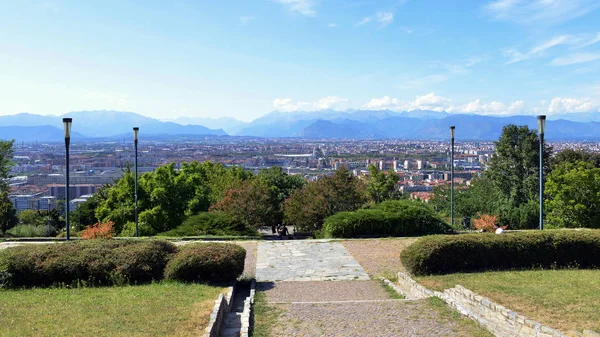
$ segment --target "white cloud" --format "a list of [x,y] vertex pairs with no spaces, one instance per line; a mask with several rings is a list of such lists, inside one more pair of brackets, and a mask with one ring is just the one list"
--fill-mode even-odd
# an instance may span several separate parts
[[285,112],[300,111],[316,111],[330,109],[343,109],[343,105],[348,101],[348,99],[335,96],[328,96],[321,99],[314,101],[310,102],[306,101],[294,101],[290,98],[278,98],[274,99],[273,103],[273,107],[277,110]]
[[380,27],[384,27],[392,23],[394,18],[394,14],[391,12],[377,12],[375,16],[376,20],[380,25]]
[[538,44],[532,47],[528,52],[524,53],[511,48],[504,50],[504,55],[510,59],[504,64],[511,64],[537,57],[544,55],[545,51],[556,46],[567,44],[573,44],[577,43],[580,39],[571,35],[561,35],[548,40]]
[[487,3],[483,9],[496,20],[511,21],[527,25],[543,24],[544,25],[555,25],[565,21],[571,20],[589,13],[598,8],[600,4],[597,0],[495,0]]
[[597,43],[600,42],[600,32],[595,36],[588,40],[577,46],[577,48],[583,48]]
[[[380,11],[375,14],[375,15],[363,18],[362,20],[355,24],[355,27],[361,26],[371,22],[375,22],[379,23],[380,28],[384,27],[392,23],[394,19],[394,15],[392,12]],[[412,30],[406,28],[402,28],[403,32],[412,33]]]
[[361,21],[354,25],[356,26],[356,27],[364,25],[364,24],[369,23],[372,19],[370,17],[366,17],[361,20]]
[[556,58],[549,64],[556,66],[561,66],[570,65],[589,62],[594,61],[600,59],[600,54],[596,53],[577,53],[575,54],[571,54],[564,57]]
[[335,23],[330,23],[329,22],[328,27],[333,28],[339,28],[339,25]]
[[562,98],[558,97],[551,100],[551,101],[547,109],[548,114],[561,113],[586,112],[596,111],[600,111],[600,103],[589,98],[583,98],[579,99],[575,98]]
[[246,25],[255,19],[255,17],[253,16],[243,16],[239,18],[241,26],[242,25]]
[[287,7],[290,11],[299,13],[305,16],[313,17],[317,14],[314,8],[314,4],[313,0],[274,0],[277,2],[282,4]]
[[445,111],[452,110],[452,103],[450,99],[443,97],[437,96],[432,92],[422,96],[416,96],[415,101],[402,101],[396,98],[393,98],[389,96],[385,96],[381,98],[373,98],[363,106],[363,108],[375,110],[380,110],[407,111],[420,110]]

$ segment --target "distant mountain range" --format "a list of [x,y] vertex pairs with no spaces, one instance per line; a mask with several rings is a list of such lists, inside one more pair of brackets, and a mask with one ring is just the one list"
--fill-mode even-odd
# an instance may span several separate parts
[[[218,136],[281,137],[293,137],[317,139],[421,139],[444,140],[449,138],[448,126],[456,125],[456,140],[497,140],[506,124],[526,125],[532,129],[537,129],[537,121],[535,116],[493,116],[458,114],[430,111],[416,111],[406,112],[358,110],[340,111],[327,110],[311,112],[287,112],[273,111],[249,123],[230,118],[181,118],[171,121],[162,121],[130,112],[110,111],[85,111],[71,112],[62,116],[43,116],[25,113],[14,115],[0,116],[0,139],[15,139],[19,141],[40,141],[44,142],[63,141],[62,117],[73,117],[72,138],[94,140],[131,138],[133,126],[140,126],[140,138],[165,140],[176,139],[195,139]],[[546,130],[546,139],[557,140],[600,141],[600,112],[549,115]]]

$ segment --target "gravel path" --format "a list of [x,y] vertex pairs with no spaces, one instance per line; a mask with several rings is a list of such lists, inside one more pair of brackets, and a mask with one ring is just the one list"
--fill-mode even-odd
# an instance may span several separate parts
[[244,271],[241,277],[243,279],[251,279],[255,277],[256,273],[257,244],[257,241],[238,241],[234,243],[243,247],[246,251],[246,257],[245,262]]
[[321,304],[298,303],[290,304],[273,304],[284,311],[279,317],[270,335],[274,336],[305,337],[312,336],[316,337],[325,336],[332,337],[369,336],[373,337],[430,336],[473,336],[473,334],[450,319],[441,315],[429,306],[425,299],[424,301],[400,301]]
[[389,295],[377,281],[337,281],[333,282],[313,281],[307,281],[305,282],[296,282],[258,283],[257,290],[265,292],[268,302],[310,302],[333,301],[370,300],[381,300],[390,299]]
[[341,242],[351,254],[370,275],[376,276],[380,276],[388,278],[395,277],[399,271],[406,271],[399,258],[401,252],[405,248],[417,240],[416,238],[400,238],[396,239],[379,239],[349,240]]

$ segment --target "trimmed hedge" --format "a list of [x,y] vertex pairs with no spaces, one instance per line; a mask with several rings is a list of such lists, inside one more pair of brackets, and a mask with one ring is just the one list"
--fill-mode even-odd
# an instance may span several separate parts
[[373,205],[371,208],[363,209],[351,212],[343,212],[337,213],[325,219],[322,231],[322,236],[327,237],[338,237],[345,238],[361,236],[416,236],[434,234],[447,234],[452,233],[451,227],[447,224],[427,205],[419,201],[401,200],[388,201]]
[[153,240],[144,241],[89,240],[84,241],[39,245],[30,245],[11,248],[0,251],[0,287],[30,287],[62,285],[75,286],[81,283],[89,286],[104,285],[138,284],[162,279],[164,269],[172,254],[176,253],[176,247],[172,244],[165,241]]
[[187,219],[178,227],[169,231],[158,234],[160,236],[173,237],[196,236],[257,236],[258,232],[254,229],[247,227],[233,216],[222,212],[204,212],[199,214],[191,216]]
[[600,268],[600,230],[569,231],[555,230],[548,230],[542,232],[491,234],[475,234],[448,236],[434,236],[423,238],[408,247],[402,252],[400,257],[407,270],[415,275],[444,274],[462,272],[474,272],[492,270],[507,270],[541,268]]
[[165,278],[169,280],[174,280],[186,282],[211,281],[221,282],[234,280],[243,273],[246,253],[245,249],[235,244],[223,243],[202,243],[183,246],[177,254],[168,263],[165,270]]

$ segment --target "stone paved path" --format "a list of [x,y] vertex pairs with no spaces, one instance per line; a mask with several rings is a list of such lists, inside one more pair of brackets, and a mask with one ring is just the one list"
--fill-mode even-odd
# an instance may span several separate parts
[[369,280],[369,277],[361,266],[350,254],[343,245],[337,242],[326,242],[299,240],[292,240],[288,241],[281,241],[261,242],[258,246],[256,273],[257,282],[272,281],[327,281],[350,280]]
[[[258,291],[265,294],[266,305],[277,309],[275,316],[263,318],[270,321],[275,320],[270,332],[270,336],[303,337],[322,336],[335,337],[368,336],[372,337],[453,336],[489,336],[478,327],[459,322],[449,313],[449,309],[445,307],[445,314],[427,300],[411,300],[393,299],[377,281],[370,280],[365,271],[340,242],[303,241],[292,241],[258,242],[256,275]],[[359,244],[352,246],[353,250],[360,250]]]

